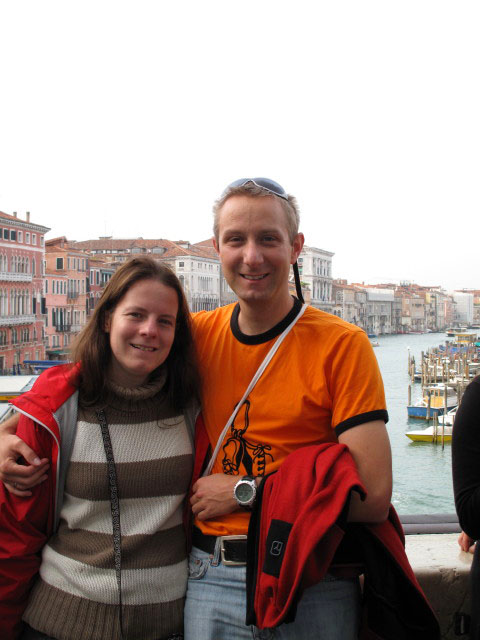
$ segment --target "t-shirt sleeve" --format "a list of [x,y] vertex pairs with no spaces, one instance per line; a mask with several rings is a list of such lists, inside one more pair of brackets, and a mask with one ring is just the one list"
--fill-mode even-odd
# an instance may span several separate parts
[[330,362],[329,389],[332,400],[332,426],[335,430],[337,437],[348,429],[361,424],[375,420],[388,421],[383,383],[377,361],[371,345],[364,331],[352,331],[341,336],[332,347]]

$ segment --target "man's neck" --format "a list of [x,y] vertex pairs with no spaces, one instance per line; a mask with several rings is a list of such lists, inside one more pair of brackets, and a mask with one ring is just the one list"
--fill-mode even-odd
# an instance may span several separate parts
[[294,300],[289,294],[288,297],[276,305],[265,304],[262,300],[258,305],[239,300],[240,311],[238,318],[238,324],[240,331],[246,335],[258,335],[266,332],[274,327],[289,313],[293,306]]

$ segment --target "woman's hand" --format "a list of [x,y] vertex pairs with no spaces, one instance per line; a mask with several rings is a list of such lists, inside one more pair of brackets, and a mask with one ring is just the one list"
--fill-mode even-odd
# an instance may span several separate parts
[[461,548],[464,552],[469,552],[473,554],[474,553],[475,545],[475,541],[471,538],[464,532],[462,531],[458,539],[458,543]]

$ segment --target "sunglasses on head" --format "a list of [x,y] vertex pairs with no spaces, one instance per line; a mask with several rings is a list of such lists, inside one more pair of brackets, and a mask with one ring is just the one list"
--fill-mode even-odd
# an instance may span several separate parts
[[267,178],[257,177],[255,178],[250,178],[238,179],[234,181],[228,185],[227,189],[244,186],[248,183],[252,183],[258,187],[267,191],[288,201],[288,195],[281,185],[273,180]]

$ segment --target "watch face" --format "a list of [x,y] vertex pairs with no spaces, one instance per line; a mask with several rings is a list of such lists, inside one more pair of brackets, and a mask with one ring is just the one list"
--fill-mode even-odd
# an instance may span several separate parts
[[246,503],[252,498],[253,494],[253,487],[246,482],[239,484],[236,489],[236,494],[237,500],[241,503]]

